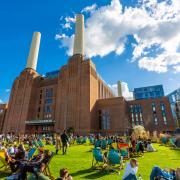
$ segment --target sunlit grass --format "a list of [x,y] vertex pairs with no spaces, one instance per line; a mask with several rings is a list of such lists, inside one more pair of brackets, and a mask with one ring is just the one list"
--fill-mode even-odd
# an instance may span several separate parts
[[[118,180],[122,179],[124,169],[123,171],[122,169],[119,176],[117,173],[113,174],[105,172],[102,172],[98,170],[93,170],[91,169],[92,161],[92,152],[91,152],[93,147],[88,145],[74,145],[76,146],[69,147],[68,150],[67,155],[62,155],[62,151],[59,151],[59,154],[54,156],[50,164],[50,169],[52,174],[56,179],[59,175],[59,170],[62,168],[67,167],[74,180],[83,179],[95,179],[110,180],[108,179]],[[155,148],[159,150],[156,152],[150,153],[146,152],[143,157],[141,157],[137,158],[139,163],[139,166],[138,175],[141,174],[142,178],[145,180],[149,180],[149,176],[152,168],[155,164],[163,168],[169,167],[172,168],[177,168],[180,164],[180,151],[178,150],[173,150],[169,147],[162,146],[158,144],[154,144]],[[52,146],[49,145],[45,148],[52,150],[50,151],[55,151],[55,147],[51,145]],[[1,177],[6,177],[4,176],[6,175],[2,176],[4,174],[0,172],[0,179],[4,179]]]

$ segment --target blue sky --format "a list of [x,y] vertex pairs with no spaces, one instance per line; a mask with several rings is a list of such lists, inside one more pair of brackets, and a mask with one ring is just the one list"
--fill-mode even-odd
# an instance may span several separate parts
[[[10,91],[13,81],[25,67],[29,51],[32,35],[34,31],[41,31],[41,40],[37,71],[41,74],[58,69],[68,61],[68,57],[71,53],[72,40],[74,31],[74,18],[75,14],[81,12],[85,15],[86,35],[85,51],[87,56],[91,58],[96,65],[97,70],[104,80],[113,87],[119,79],[126,83],[131,91],[136,87],[146,86],[150,85],[163,84],[164,88],[166,94],[180,86],[180,23],[180,8],[178,0],[171,1],[163,0],[157,2],[149,0],[120,0],[99,0],[95,1],[85,0],[68,0],[64,1],[60,0],[33,0],[29,1],[17,0],[7,0],[0,3],[0,21],[1,25],[0,42],[0,99],[4,102],[8,101]],[[92,39],[96,37],[100,39],[95,43]]]

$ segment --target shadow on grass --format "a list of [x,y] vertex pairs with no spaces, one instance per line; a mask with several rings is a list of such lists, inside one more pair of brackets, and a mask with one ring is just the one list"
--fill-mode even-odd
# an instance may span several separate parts
[[0,171],[0,179],[5,179],[9,176],[10,176],[11,173]]
[[80,170],[74,173],[71,173],[72,178],[73,177],[85,174],[88,174],[94,171],[95,170],[92,170],[91,168],[89,169]]
[[96,179],[104,176],[110,174],[106,171],[103,171],[95,169],[97,170],[95,170],[90,168],[90,169],[81,170],[74,173],[71,173],[71,175],[72,177],[81,176],[81,178],[86,179]]

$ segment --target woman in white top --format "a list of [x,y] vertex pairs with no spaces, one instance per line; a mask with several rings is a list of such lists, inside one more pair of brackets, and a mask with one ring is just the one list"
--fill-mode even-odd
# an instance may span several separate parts
[[152,142],[148,142],[147,145],[147,151],[150,152],[155,152],[156,150],[151,143]]
[[136,173],[137,175],[138,167],[138,163],[136,159],[131,159],[130,162],[127,163],[126,166],[124,173],[123,180],[137,180]]

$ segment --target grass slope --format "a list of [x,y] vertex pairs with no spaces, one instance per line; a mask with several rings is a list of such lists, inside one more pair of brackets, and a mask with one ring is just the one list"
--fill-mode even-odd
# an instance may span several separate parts
[[[93,170],[91,169],[92,161],[92,153],[91,151],[93,147],[92,146],[84,145],[78,145],[68,148],[68,152],[67,155],[62,155],[60,151],[59,154],[54,156],[50,164],[50,166],[51,172],[56,179],[59,175],[59,169],[66,167],[70,172],[70,173],[73,177],[74,180],[85,179],[93,179],[110,180],[108,179],[118,180],[122,179],[123,174],[124,170],[120,170],[120,175],[116,174],[109,174],[106,172],[101,172],[98,170]],[[172,150],[168,147],[162,146],[158,144],[154,144],[155,148],[158,149],[158,152],[148,153],[146,152],[143,157],[141,157],[137,158],[139,163],[139,165],[138,176],[140,173],[143,179],[144,180],[149,180],[149,176],[152,168],[155,164],[163,168],[169,167],[172,168],[177,168],[180,164],[180,151],[178,150]],[[0,173],[0,179],[3,179],[8,175],[1,172]],[[46,146],[46,148],[52,150],[50,151],[55,151],[55,148],[52,146]]]

